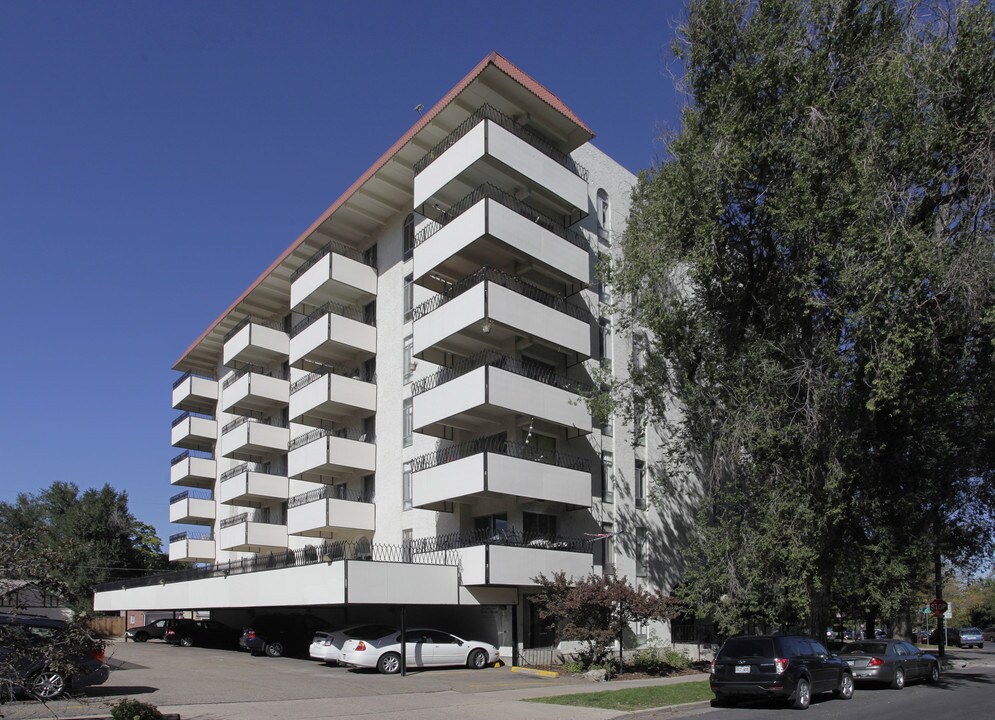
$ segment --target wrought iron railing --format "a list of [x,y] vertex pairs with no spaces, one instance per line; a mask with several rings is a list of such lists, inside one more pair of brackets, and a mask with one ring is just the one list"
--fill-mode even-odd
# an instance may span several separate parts
[[225,434],[247,423],[257,423],[282,428],[288,428],[290,424],[274,418],[268,418],[262,419],[249,416],[241,416],[223,426],[221,433]]
[[280,476],[280,473],[274,473],[262,463],[250,462],[242,462],[221,474],[219,481],[224,482],[247,472],[257,472]]
[[415,307],[413,311],[413,319],[416,321],[461,295],[482,282],[488,281],[509,289],[541,304],[585,322],[591,322],[591,315],[589,309],[568,303],[564,298],[556,296],[531,283],[499,270],[487,267],[483,267],[472,274],[449,286],[441,293]]
[[491,184],[486,183],[477,187],[450,207],[447,211],[433,220],[416,235],[414,244],[416,248],[483,199],[492,199],[588,253],[591,249],[591,243],[583,236],[544,214],[539,210]]
[[194,458],[210,460],[214,459],[211,453],[205,451],[185,450],[185,451],[171,459],[170,465],[173,466],[189,458]]
[[275,371],[256,365],[249,364],[241,367],[236,370],[227,377],[222,384],[222,388],[226,389],[247,374],[254,373],[271,377],[280,380],[289,380],[289,371]]
[[172,388],[175,389],[189,378],[195,377],[203,379],[210,381],[216,381],[216,379],[205,375],[196,374],[189,371],[184,373],[173,383]]
[[433,374],[412,383],[412,395],[418,395],[484,366],[493,367],[575,393],[585,393],[592,392],[594,388],[592,384],[577,380],[552,371],[540,363],[531,362],[527,359],[518,359],[489,350],[485,350],[460,360],[453,365],[442,369]]
[[302,275],[324,257],[332,253],[338,254],[358,262],[375,267],[375,264],[370,262],[370,259],[362,252],[337,240],[331,240],[309,257],[304,263],[291,273],[290,281],[294,282]]
[[549,452],[532,445],[505,440],[505,434],[500,434],[454,444],[414,458],[410,463],[411,469],[414,473],[485,452],[490,452],[516,458],[553,465],[582,472],[591,472],[591,460],[577,456],[558,452]]
[[366,382],[371,382],[375,383],[376,378],[374,372],[369,372],[364,368],[358,368],[346,369],[329,365],[325,365],[320,368],[311,372],[295,381],[290,386],[290,394],[292,395],[302,389],[328,375],[336,375]]
[[586,182],[589,176],[588,171],[567,154],[555,148],[551,143],[534,132],[519,125],[510,116],[485,103],[475,111],[414,165],[414,172],[416,176],[474,128],[478,124],[487,119],[499,125],[580,177]]
[[178,416],[172,423],[172,427],[175,427],[184,421],[190,418],[196,418],[208,420],[214,420],[215,418],[209,415],[205,414],[187,411]]
[[331,499],[347,500],[353,502],[372,503],[374,499],[368,494],[361,490],[343,493],[337,486],[327,485],[326,486],[290,497],[288,501],[288,508],[295,508],[303,505],[322,500]]
[[275,321],[267,320],[261,320],[250,315],[246,317],[238,323],[229,331],[225,335],[223,341],[226,343],[248,325],[253,324],[283,332],[286,332],[286,325],[284,321],[280,320]]
[[332,301],[328,301],[293,325],[289,332],[291,339],[316,322],[330,314],[334,314],[375,327],[375,322],[372,318],[368,317],[364,307],[353,305],[346,305]]
[[459,532],[428,538],[412,540],[412,553],[419,554],[424,552],[431,553],[483,545],[497,545],[516,546],[535,549],[560,550],[574,552],[593,553],[593,546],[590,538],[579,538],[536,532],[522,533],[511,527],[502,531],[479,530],[468,532]]
[[169,536],[169,541],[170,543],[182,540],[214,540],[213,533],[209,531],[201,532],[197,532],[183,531]]
[[292,439],[289,444],[288,451],[293,451],[322,438],[335,437],[347,439],[362,442],[373,442],[373,437],[368,437],[368,433],[363,428],[346,428],[335,430],[319,428]]
[[214,499],[212,491],[207,490],[186,490],[170,497],[169,502],[171,504],[187,499],[213,500]]

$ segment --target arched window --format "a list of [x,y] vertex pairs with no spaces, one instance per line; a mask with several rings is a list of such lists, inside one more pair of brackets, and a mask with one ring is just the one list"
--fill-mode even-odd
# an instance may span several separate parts
[[404,222],[403,229],[403,260],[412,259],[414,247],[414,218],[413,213],[407,216]]
[[599,189],[597,193],[597,202],[596,209],[598,224],[598,234],[600,238],[604,239],[610,243],[610,202],[607,192],[603,189]]

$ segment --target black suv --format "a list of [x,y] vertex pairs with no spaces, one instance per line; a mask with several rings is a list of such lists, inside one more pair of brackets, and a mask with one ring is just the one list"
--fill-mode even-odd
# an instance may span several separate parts
[[710,686],[716,697],[716,705],[733,705],[741,698],[778,698],[790,700],[794,708],[807,709],[814,694],[831,691],[838,698],[851,699],[854,688],[852,672],[847,663],[829,652],[821,642],[810,637],[794,635],[736,636],[726,641],[712,662]]
[[165,618],[156,620],[143,626],[134,627],[126,631],[125,637],[136,642],[145,642],[150,639],[164,639],[168,629],[172,628],[185,620],[181,618]]

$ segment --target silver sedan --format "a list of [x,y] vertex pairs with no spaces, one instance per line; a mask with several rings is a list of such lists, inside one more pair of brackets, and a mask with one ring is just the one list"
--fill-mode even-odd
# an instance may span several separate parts
[[867,640],[845,644],[838,655],[850,665],[855,681],[887,683],[893,688],[902,689],[908,681],[919,680],[935,683],[939,677],[939,663],[936,657],[920,650],[908,642],[897,640]]

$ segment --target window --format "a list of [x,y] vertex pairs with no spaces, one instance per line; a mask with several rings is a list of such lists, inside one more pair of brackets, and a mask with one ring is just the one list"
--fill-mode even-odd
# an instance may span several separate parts
[[413,257],[414,243],[415,236],[414,231],[414,214],[409,214],[406,218],[403,225],[403,260],[408,260]]
[[601,360],[603,365],[610,369],[612,365],[612,343],[611,324],[608,319],[602,318],[599,322],[599,351]]
[[634,490],[635,504],[636,508],[645,508],[646,504],[646,500],[645,496],[646,490],[646,473],[645,462],[637,459],[635,463],[634,481],[635,485]]
[[378,263],[378,255],[377,244],[375,243],[365,250],[363,254],[364,261],[372,268],[377,269]]
[[363,478],[363,494],[362,499],[364,502],[371,503],[375,501],[375,475],[368,475]]
[[489,539],[497,537],[505,538],[510,528],[507,519],[506,513],[477,517],[474,518],[474,530]]
[[343,500],[347,499],[347,493],[348,487],[347,483],[340,483],[333,486],[333,495],[334,499],[338,499]]
[[632,348],[631,363],[634,371],[638,372],[644,370],[647,350],[647,338],[645,334],[637,331],[632,336]]
[[614,417],[610,415],[608,417],[601,421],[600,428],[601,434],[607,437],[613,437]]
[[530,456],[540,460],[547,459],[552,460],[556,453],[557,441],[555,437],[550,436],[537,433],[529,429],[522,429],[522,438],[523,444],[527,446],[531,452],[536,454]]
[[413,357],[413,336],[409,335],[404,338],[402,364],[403,375],[404,383],[409,383],[417,366],[417,364]]
[[613,453],[604,450],[601,454],[602,495],[602,501],[609,503],[614,503],[614,488],[613,465]]
[[413,278],[413,274],[409,274],[404,279],[404,322],[412,321],[414,288]]
[[411,510],[413,506],[412,501],[412,473],[410,463],[404,463],[402,471],[402,510]]
[[523,512],[523,532],[526,537],[536,537],[553,538],[557,535],[556,517],[551,515],[527,512]]
[[608,537],[596,539],[594,549],[594,564],[602,566],[604,575],[609,575],[614,573],[614,539],[611,535],[613,532],[613,523],[601,523],[601,532]]
[[611,285],[609,281],[605,278],[606,274],[610,279],[611,263],[610,255],[599,253],[598,274],[599,272],[599,299],[602,304],[610,304],[612,300]]
[[412,398],[405,398],[403,404],[403,443],[404,447],[412,446],[413,441],[413,402]]
[[637,527],[635,530],[635,554],[636,568],[635,573],[636,577],[646,577],[646,527]]
[[610,204],[607,192],[600,188],[597,193],[597,201],[596,206],[598,225],[598,233],[599,237],[610,242]]
[[413,558],[413,552],[412,548],[413,544],[413,535],[411,529],[402,530],[402,544],[403,562],[412,562]]

